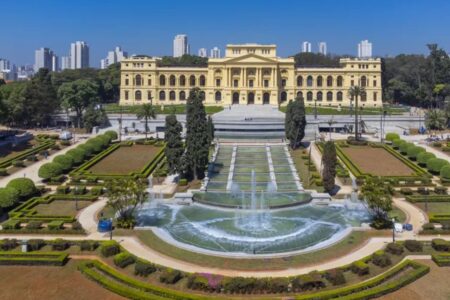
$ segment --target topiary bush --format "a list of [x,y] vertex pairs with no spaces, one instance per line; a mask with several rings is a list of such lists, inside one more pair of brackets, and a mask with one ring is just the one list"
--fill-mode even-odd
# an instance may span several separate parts
[[38,171],[38,175],[39,177],[45,179],[43,180],[47,180],[53,177],[56,177],[62,174],[63,172],[63,167],[59,164],[55,162],[50,162],[52,163],[47,163],[41,166]]
[[76,149],[82,151],[83,151],[84,155],[85,158],[89,157],[93,154],[93,150],[92,146],[89,146],[85,144],[81,144],[83,145],[79,145]]
[[392,141],[392,145],[394,149],[399,149],[399,147],[403,144],[407,142],[401,139],[395,139]]
[[448,180],[450,180],[450,165],[446,165],[442,167],[440,171],[440,175],[441,179]]
[[41,239],[31,239],[27,241],[27,244],[30,251],[37,251],[39,250],[45,245],[45,241]]
[[392,264],[392,262],[390,258],[383,250],[378,250],[380,251],[376,251],[372,256],[372,263],[380,267],[386,267]]
[[346,283],[346,278],[345,280],[344,272],[340,269],[331,269],[333,270],[328,270],[325,274],[325,278],[329,281],[334,285],[341,285]]
[[35,195],[37,192],[36,186],[32,180],[28,178],[16,178],[8,182],[7,187],[13,188],[19,192],[19,197],[23,199],[29,198],[31,196]]
[[414,146],[407,147],[407,154],[408,158],[412,159],[413,160],[417,160],[417,157],[419,153],[425,152],[425,149],[421,147],[412,145]]
[[422,252],[423,248],[423,246],[421,242],[420,241],[412,240],[406,240],[404,243],[404,247],[411,252]]
[[171,284],[175,284],[176,283],[183,277],[181,272],[180,271],[169,268],[166,268],[161,274],[159,279],[161,283]]
[[124,268],[131,264],[132,264],[135,262],[135,258],[129,253],[127,252],[123,252],[116,255],[115,255],[113,260],[115,265],[121,268]]
[[431,173],[438,174],[440,173],[440,171],[444,166],[449,165],[448,161],[438,158],[432,158],[427,161],[426,166],[427,168]]
[[422,152],[418,154],[416,159],[420,166],[426,166],[427,161],[432,158],[436,158],[436,157],[433,153],[427,152]]
[[82,163],[84,161],[86,153],[82,149],[74,148],[76,149],[72,149],[67,152],[66,155],[71,157],[73,160],[74,165],[78,165]]
[[354,262],[351,266],[351,270],[352,272],[361,276],[369,274],[369,265],[363,261],[361,260]]
[[119,244],[115,241],[106,241],[101,244],[100,249],[101,254],[105,257],[109,257],[117,254],[120,253],[120,248]]
[[450,242],[443,239],[433,239],[432,242],[432,247],[437,251],[446,251],[444,252],[450,251]]
[[116,140],[118,137],[118,136],[117,132],[112,130],[109,130],[104,133],[104,135],[110,136],[108,137],[112,140]]
[[72,168],[74,164],[74,160],[71,156],[67,155],[57,155],[53,160],[53,162],[60,164],[63,169],[63,171],[68,171]]
[[157,271],[157,268],[152,264],[148,262],[143,261],[138,259],[135,264],[135,267],[134,274],[140,276],[146,277],[151,274]]
[[399,147],[400,152],[403,154],[407,154],[408,148],[412,147],[413,145],[414,147],[414,144],[406,142],[404,143],[402,143]]
[[393,142],[395,140],[400,139],[400,138],[399,134],[395,133],[387,133],[385,136],[385,140]]
[[5,169],[7,168],[0,168],[0,176],[7,176],[8,174],[7,170]]
[[402,245],[397,243],[389,243],[386,248],[386,252],[396,255],[401,255],[403,253],[404,249]]
[[103,150],[103,142],[100,140],[96,138],[88,140],[85,144],[87,147],[91,147],[93,153],[98,153]]
[[52,250],[55,251],[62,251],[66,250],[69,246],[69,243],[65,240],[59,238],[52,241],[51,240]]
[[86,240],[84,240],[80,242],[79,246],[81,251],[94,251],[98,246],[98,242],[96,241]]
[[10,187],[6,187],[4,188],[0,188],[0,208],[8,208],[14,206],[19,201],[20,197],[20,192],[15,189]]

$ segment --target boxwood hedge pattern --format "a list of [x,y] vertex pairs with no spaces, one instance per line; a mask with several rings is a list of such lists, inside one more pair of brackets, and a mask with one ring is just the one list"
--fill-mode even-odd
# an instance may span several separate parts
[[69,254],[62,252],[26,252],[8,251],[0,252],[0,265],[28,265],[33,266],[37,265],[58,266],[63,266],[67,262]]
[[36,147],[26,150],[15,155],[9,158],[4,160],[0,160],[0,168],[6,168],[12,165],[14,161],[24,160],[30,156],[35,155],[39,153],[44,150],[50,149],[51,147],[55,145],[55,141],[53,140],[40,140],[40,142]]
[[71,172],[70,175],[78,178],[87,179],[94,178],[104,180],[109,180],[123,178],[147,178],[155,169],[164,158],[165,157],[164,152],[165,145],[161,147],[160,151],[156,155],[154,159],[150,161],[138,172],[131,172],[127,175],[119,174],[92,174],[89,170],[92,166],[96,164],[103,159],[116,150],[120,147],[128,147],[133,145],[133,142],[123,142],[114,144],[105,150],[101,152],[88,161],[83,164],[79,167]]

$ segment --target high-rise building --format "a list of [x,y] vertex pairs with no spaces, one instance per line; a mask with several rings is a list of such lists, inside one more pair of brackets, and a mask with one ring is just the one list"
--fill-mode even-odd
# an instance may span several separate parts
[[34,66],[28,65],[21,65],[23,66],[19,66],[17,70],[17,80],[21,81],[30,79],[34,73]]
[[107,56],[104,60],[103,58],[100,62],[100,65],[101,69],[105,69],[109,66],[116,63],[120,62],[123,59],[128,57],[128,53],[122,50],[120,46],[116,46],[114,50],[113,51],[109,51]]
[[311,43],[307,41],[304,41],[302,44],[302,52],[308,53],[311,52]]
[[71,65],[70,67],[70,56],[62,56],[61,59],[61,70],[70,69]]
[[362,40],[358,45],[358,57],[361,58],[368,58],[372,57],[372,43],[371,43],[367,40]]
[[71,69],[75,69],[88,68],[89,66],[89,46],[83,41],[75,41],[77,42],[71,44],[70,53],[70,67]]
[[39,69],[44,68],[48,69],[49,71],[53,71],[53,64],[52,64],[54,53],[48,48],[44,48],[44,47],[35,51],[35,58],[34,71],[38,73]]
[[13,64],[11,64],[9,60],[0,58],[0,78],[6,80],[16,80],[17,78],[17,67]]
[[326,55],[327,53],[327,46],[326,42],[319,42],[318,46],[319,50],[319,53],[323,55]]
[[0,59],[0,71],[8,70],[10,69],[10,65],[11,65],[9,60],[1,58]]
[[207,57],[207,49],[205,48],[200,48],[198,51],[198,56],[203,57]]
[[176,35],[173,42],[173,56],[176,57],[180,57],[186,54],[189,54],[189,50],[188,39],[187,35],[183,34],[178,34],[180,35]]
[[210,53],[210,57],[213,58],[220,58],[221,56],[220,49],[217,47],[215,47],[211,49]]
[[59,63],[59,59],[57,55],[53,53],[51,59],[52,59],[52,63],[51,67],[52,65],[51,71],[56,72],[60,71]]

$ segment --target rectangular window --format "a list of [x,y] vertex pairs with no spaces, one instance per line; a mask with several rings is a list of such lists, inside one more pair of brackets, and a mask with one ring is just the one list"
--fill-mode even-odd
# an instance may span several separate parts
[[286,79],[282,79],[281,84],[284,88],[286,85]]
[[152,100],[151,91],[148,91],[147,94],[147,98],[148,100]]
[[373,80],[373,87],[376,87],[377,85],[377,81],[375,80]]
[[125,100],[129,100],[129,92],[127,91],[125,91]]
[[151,86],[151,79],[148,79],[148,85]]
[[233,82],[233,86],[236,87],[238,87],[238,80],[235,79]]
[[253,80],[249,80],[249,87],[253,87],[254,83]]
[[269,80],[264,80],[264,87],[269,87]]
[[220,87],[221,84],[221,80],[220,79],[216,79],[216,87]]
[[373,95],[373,100],[376,101],[377,101],[377,92],[374,92]]
[[129,84],[129,79],[127,79],[129,78],[125,79],[125,85],[128,86]]
[[354,86],[354,80],[351,80],[351,86]]

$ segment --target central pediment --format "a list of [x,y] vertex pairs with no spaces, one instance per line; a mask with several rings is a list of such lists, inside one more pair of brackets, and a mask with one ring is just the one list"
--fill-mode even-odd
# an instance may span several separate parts
[[278,60],[275,58],[271,58],[262,56],[255,54],[247,54],[245,55],[239,56],[237,57],[225,58],[223,62],[228,64],[233,63],[245,64],[272,63],[278,63]]

